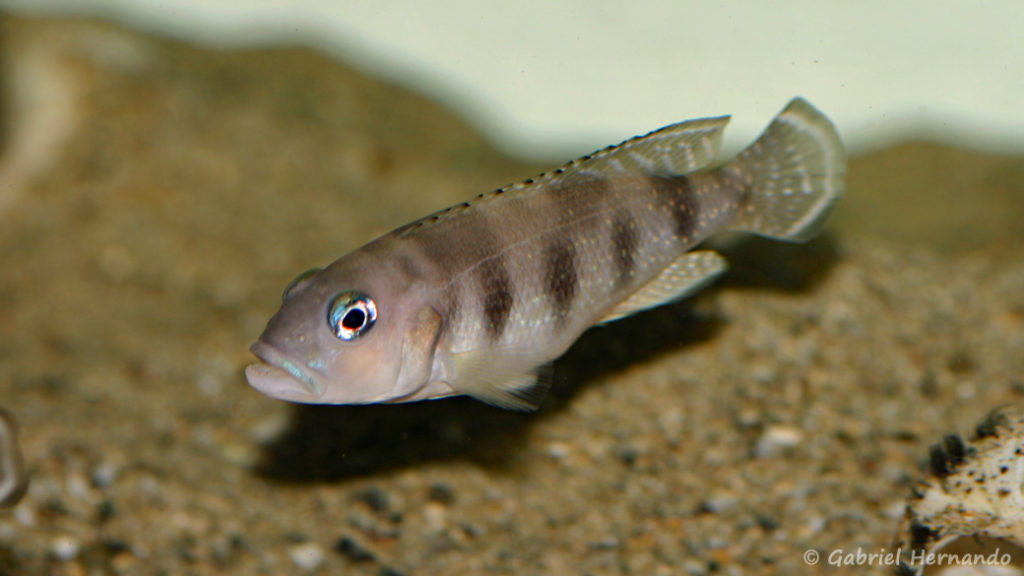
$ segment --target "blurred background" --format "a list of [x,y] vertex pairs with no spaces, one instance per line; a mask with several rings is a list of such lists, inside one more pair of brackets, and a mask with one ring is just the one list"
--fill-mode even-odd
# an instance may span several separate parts
[[734,114],[726,145],[735,148],[750,140],[791,96],[803,95],[832,116],[852,151],[878,148],[896,140],[929,139],[980,150],[1007,151],[1024,150],[1024,109],[1019,102],[1024,90],[1024,3],[1008,0],[963,3],[914,0],[895,3],[881,0],[822,4],[813,0],[772,3],[749,1],[722,3],[661,0],[564,2],[529,0],[513,3],[440,0],[431,3],[310,0],[4,0],[0,7],[26,14],[74,14],[100,16],[139,28],[215,46],[257,46],[295,44],[317,47],[368,73],[433,97],[471,123],[503,151],[530,159],[570,156],[678,120],[707,115]]

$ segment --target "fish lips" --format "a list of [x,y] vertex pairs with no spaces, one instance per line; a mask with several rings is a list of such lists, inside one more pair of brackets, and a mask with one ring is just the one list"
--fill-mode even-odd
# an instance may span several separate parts
[[326,390],[324,375],[304,363],[295,360],[268,344],[258,340],[249,350],[263,362],[249,365],[244,372],[250,385],[258,391],[270,397],[300,403],[318,403]]

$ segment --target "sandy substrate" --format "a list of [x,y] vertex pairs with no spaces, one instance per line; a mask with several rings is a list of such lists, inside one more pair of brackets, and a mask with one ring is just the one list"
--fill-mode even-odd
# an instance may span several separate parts
[[742,239],[723,247],[734,270],[699,298],[591,331],[555,366],[555,389],[539,413],[511,414],[465,399],[386,407],[297,407],[263,397],[245,385],[248,351],[292,277],[420,215],[545,169],[502,158],[448,110],[303,49],[220,52],[168,42],[97,23],[7,20],[3,22],[4,107],[0,175],[0,404],[19,419],[32,484],[24,502],[0,513],[0,574],[580,574],[888,574],[890,566],[830,566],[834,551],[878,551],[893,544],[913,481],[925,474],[929,447],[948,432],[968,431],[993,408],[1024,399],[1024,162],[915,143],[852,160],[846,199],[827,233],[805,247]]

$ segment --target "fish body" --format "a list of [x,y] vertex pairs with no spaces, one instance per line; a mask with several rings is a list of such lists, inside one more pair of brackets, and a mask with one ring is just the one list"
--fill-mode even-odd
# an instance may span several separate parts
[[479,196],[396,229],[322,269],[302,275],[286,290],[283,304],[251,351],[263,361],[245,370],[251,385],[269,396],[302,403],[355,404],[407,402],[465,394],[505,408],[535,409],[546,388],[536,377],[537,369],[562,355],[587,328],[685,297],[709,283],[727,268],[724,259],[713,251],[691,249],[718,231],[736,228],[787,241],[803,241],[815,233],[842,193],[846,159],[838,135],[827,118],[799,97],[788,104],[757,141],[729,162],[711,169],[728,116],[678,123],[591,154],[540,176]]

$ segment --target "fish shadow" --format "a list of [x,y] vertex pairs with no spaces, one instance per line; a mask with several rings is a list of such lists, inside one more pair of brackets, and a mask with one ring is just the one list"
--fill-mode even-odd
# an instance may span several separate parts
[[[509,471],[516,465],[516,454],[530,425],[568,408],[574,395],[606,375],[665,353],[714,338],[724,323],[711,306],[694,306],[691,300],[665,306],[589,330],[554,364],[552,390],[537,413],[506,411],[463,397],[409,404],[357,406],[296,406],[289,426],[280,436],[266,444],[255,473],[271,481],[292,483],[337,482],[436,461],[464,460],[495,471]],[[714,247],[729,259],[731,270],[717,288],[769,290],[796,293],[812,290],[840,259],[840,249],[832,235],[824,235],[807,244],[788,244],[747,236]]]

